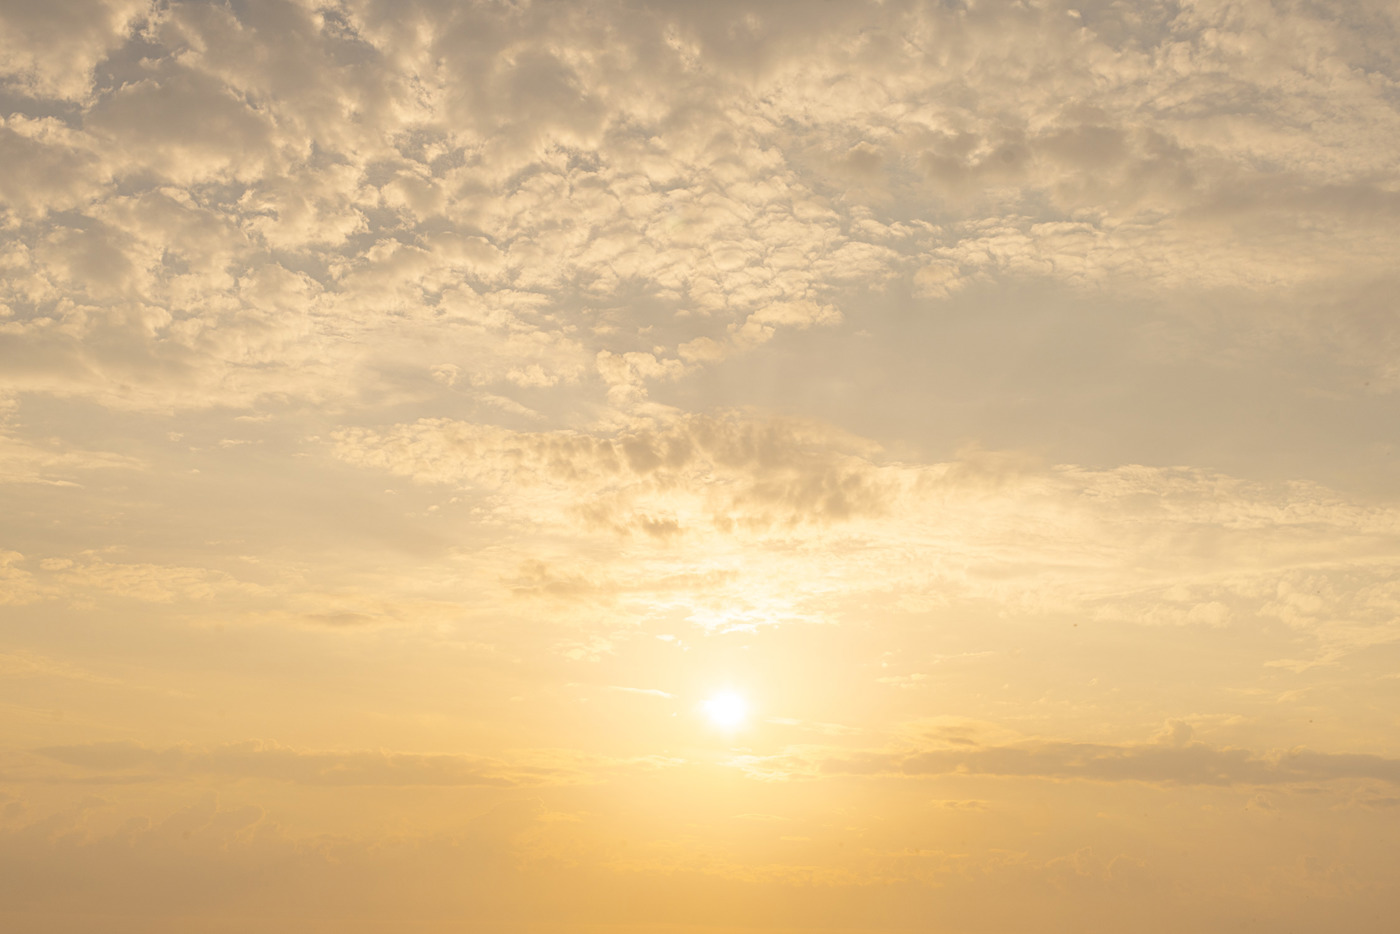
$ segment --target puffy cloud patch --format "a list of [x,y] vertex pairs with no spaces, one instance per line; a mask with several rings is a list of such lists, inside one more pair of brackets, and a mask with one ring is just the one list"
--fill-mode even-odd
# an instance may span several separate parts
[[[1395,65],[1376,43],[1395,23],[1379,12],[1358,20],[1252,2],[1233,10],[1204,4],[1142,18],[1117,9],[864,5],[805,11],[779,29],[780,15],[604,3],[577,10],[422,5],[403,24],[373,2],[316,7],[270,1],[240,6],[103,4],[9,11],[7,67],[20,95],[57,95],[84,105],[57,118],[34,106],[6,118],[5,240],[28,255],[3,289],[18,354],[47,353],[46,378],[12,377],[9,389],[75,392],[130,406],[205,405],[288,393],[322,399],[387,371],[385,359],[420,341],[441,342],[484,385],[546,387],[596,371],[604,398],[625,408],[642,400],[647,386],[760,344],[783,330],[858,320],[860,292],[902,283],[935,300],[976,282],[1042,278],[1075,288],[1284,287],[1374,279],[1394,250],[1392,146],[1400,127],[1384,91]],[[296,335],[259,360],[208,338],[211,331],[279,314],[256,290],[229,290],[230,280],[273,263],[309,279]],[[86,292],[94,303],[83,320],[113,320],[114,335],[78,367],[76,349],[54,346],[51,320],[87,332],[62,303]],[[144,387],[105,393],[103,375],[117,370]],[[129,210],[158,196],[183,205],[180,211]],[[523,292],[540,298],[527,314],[512,299]],[[1269,35],[1271,56],[1250,53]]]
[[129,41],[131,29],[152,6],[146,0],[63,0],[49,4],[7,3],[0,11],[0,76],[11,88],[42,98],[82,101],[91,93],[95,69],[111,53]]

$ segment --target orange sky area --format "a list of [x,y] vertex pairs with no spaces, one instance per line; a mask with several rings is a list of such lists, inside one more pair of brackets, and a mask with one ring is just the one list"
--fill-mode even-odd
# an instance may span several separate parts
[[0,929],[28,934],[1117,934],[1389,934],[1400,907],[1400,127],[1400,8],[1386,0],[1321,5],[1269,0],[749,3],[378,0],[0,0]]

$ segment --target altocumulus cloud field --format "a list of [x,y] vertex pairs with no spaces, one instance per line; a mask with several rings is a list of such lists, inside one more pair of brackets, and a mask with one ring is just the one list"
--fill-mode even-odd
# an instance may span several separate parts
[[1400,14],[1393,3],[1214,2],[121,2],[0,0],[0,922],[20,932],[677,934],[1344,931],[1389,932],[1400,903],[1400,149]]

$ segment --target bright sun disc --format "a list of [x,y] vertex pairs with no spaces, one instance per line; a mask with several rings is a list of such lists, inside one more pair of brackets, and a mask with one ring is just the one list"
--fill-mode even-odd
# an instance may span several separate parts
[[706,715],[714,725],[727,730],[735,729],[744,723],[747,715],[747,706],[742,697],[731,692],[727,692],[715,696],[704,702],[703,707]]

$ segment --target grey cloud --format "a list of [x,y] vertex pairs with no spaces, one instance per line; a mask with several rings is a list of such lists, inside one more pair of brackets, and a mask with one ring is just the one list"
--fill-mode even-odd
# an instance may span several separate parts
[[722,527],[758,528],[839,521],[886,513],[899,487],[862,455],[873,453],[871,446],[810,424],[727,416],[697,416],[678,419],[662,428],[628,430],[610,438],[571,432],[516,432],[442,420],[427,420],[397,428],[387,434],[350,430],[337,434],[337,454],[351,463],[381,468],[427,482],[497,485],[506,482],[556,483],[591,497],[577,507],[586,524],[664,538],[682,531],[673,515],[648,513],[637,498],[646,493],[708,493],[711,520]]
[[642,494],[703,494],[714,509],[735,511],[735,522],[824,522],[887,514],[897,504],[916,513],[936,506],[947,524],[969,509],[984,526],[994,512],[1026,534],[1039,523],[1041,497],[1073,501],[1082,521],[1134,548],[1170,544],[1177,557],[1218,559],[1222,538],[1270,533],[1270,547],[1318,560],[1339,546],[1336,537],[1322,551],[1310,552],[1308,544],[1322,528],[1349,541],[1358,556],[1384,553],[1400,534],[1400,517],[1389,506],[1352,500],[1315,483],[1264,484],[1207,470],[1127,465],[1109,470],[1044,465],[1026,453],[965,447],[954,461],[917,467],[890,461],[874,443],[817,423],[759,416],[736,411],[702,415],[667,415],[648,424],[605,434],[574,431],[519,431],[446,419],[425,419],[384,430],[346,429],[334,435],[336,455],[345,461],[427,483],[521,490],[547,485],[598,498],[593,504],[600,516],[621,514]]
[[[123,298],[137,285],[139,272],[122,233],[98,221],[85,221],[80,225],[55,227],[37,251],[37,258],[49,266],[66,292],[74,297],[85,294],[105,298]],[[93,318],[110,320],[121,313],[121,308],[101,309]],[[156,312],[156,319],[162,323],[168,320],[164,312]]]
[[1244,749],[1215,747],[1202,743],[1120,745],[1060,742],[1030,742],[1010,745],[971,745],[897,753],[874,753],[830,756],[814,762],[821,773],[924,776],[957,774],[1118,782],[1123,781],[1187,785],[1276,785],[1362,778],[1400,785],[1400,760],[1376,755],[1323,753],[1300,749],[1268,755]]
[[108,54],[126,42],[130,26],[151,8],[148,0],[117,0],[58,0],[50,3],[37,4],[21,2],[0,4],[0,78],[35,96],[82,100],[90,90],[94,69]]
[[30,218],[51,211],[66,211],[82,206],[100,192],[111,171],[98,154],[87,147],[86,140],[75,139],[54,119],[32,121],[12,115],[0,131],[0,160],[7,168],[0,178],[0,201],[22,217]]
[[167,73],[124,86],[103,99],[87,119],[85,126],[140,160],[142,169],[158,171],[177,182],[202,181],[226,172],[243,179],[261,174],[265,161],[272,157],[272,128],[267,117],[240,100],[234,91],[207,73],[176,66]]

